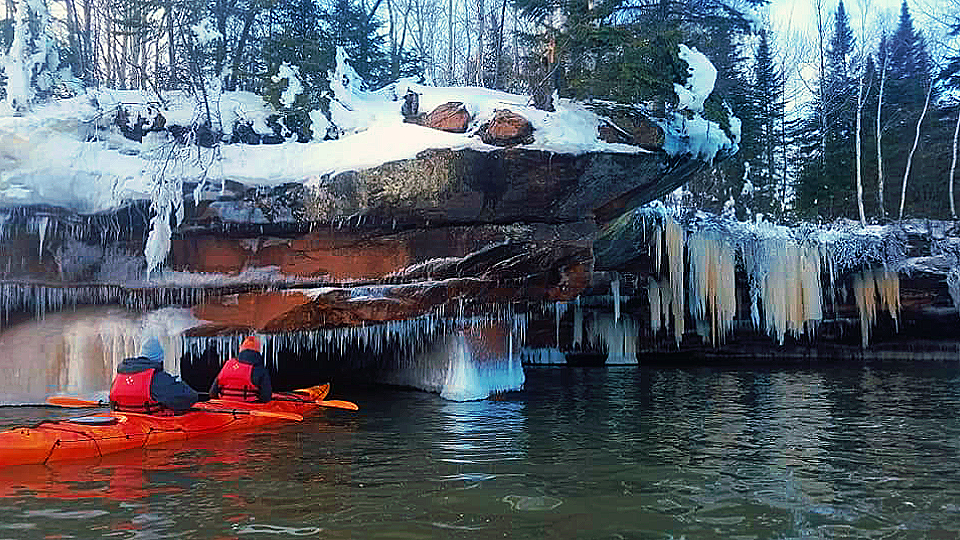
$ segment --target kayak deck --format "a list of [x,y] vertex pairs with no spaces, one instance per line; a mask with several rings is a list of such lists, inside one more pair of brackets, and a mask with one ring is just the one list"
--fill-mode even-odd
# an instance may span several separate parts
[[283,421],[277,418],[247,414],[247,411],[259,411],[304,414],[317,410],[320,406],[316,401],[324,399],[329,390],[329,383],[301,390],[296,393],[275,394],[276,399],[266,403],[254,403],[213,400],[197,403],[192,411],[176,416],[156,416],[138,413],[108,411],[71,419],[43,422],[36,426],[14,428],[0,433],[0,466],[46,463],[56,461],[94,458],[117,452],[233,430],[245,429]]

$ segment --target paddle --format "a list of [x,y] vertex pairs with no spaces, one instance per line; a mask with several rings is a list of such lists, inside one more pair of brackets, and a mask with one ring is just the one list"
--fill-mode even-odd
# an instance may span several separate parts
[[358,405],[352,402],[343,400],[319,400],[315,402],[321,406],[326,407],[340,408],[355,411],[359,409]]
[[[352,402],[344,400],[315,400],[277,397],[275,394],[271,401],[279,401],[301,403],[313,403],[325,407],[338,408],[350,410],[359,410],[358,405]],[[222,403],[224,400],[218,400]]]
[[[250,410],[220,409],[192,408],[188,411],[194,411],[215,413],[249,415],[253,416],[277,418],[299,421],[303,420],[302,415],[288,412],[281,412]],[[100,401],[92,401],[64,396],[51,396],[46,399],[47,404],[68,408],[76,408],[105,407],[110,405]]]

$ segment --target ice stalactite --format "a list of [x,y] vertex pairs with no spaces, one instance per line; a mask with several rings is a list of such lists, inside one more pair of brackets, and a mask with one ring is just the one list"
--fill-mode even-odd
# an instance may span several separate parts
[[657,210],[660,224],[654,226],[651,238],[655,274],[661,276],[659,282],[648,280],[648,296],[651,300],[651,315],[657,305],[659,314],[656,318],[655,332],[661,328],[668,329],[672,325],[675,342],[679,347],[685,328],[684,314],[685,284],[684,259],[685,233],[682,227],[674,218],[671,212],[661,208]]
[[[262,335],[265,359],[269,362],[276,362],[282,351],[299,355],[308,354],[327,354],[341,358],[345,364],[339,367],[375,373],[376,382],[414,387],[427,391],[441,393],[448,383],[465,388],[470,382],[478,385],[470,392],[489,393],[520,389],[524,383],[519,347],[526,339],[527,315],[502,306],[493,306],[482,316],[446,316],[438,312],[411,319],[368,325]],[[207,349],[216,349],[221,362],[237,354],[243,335],[229,336],[191,337],[185,339],[187,350],[193,357],[200,358]],[[451,395],[460,395],[464,390],[451,390]],[[468,346],[468,354],[460,350],[464,343]],[[463,342],[464,331],[472,338]],[[450,369],[460,370],[451,376]],[[564,309],[557,304],[554,309]]]
[[198,323],[187,309],[167,309],[145,314],[120,308],[85,307],[72,311],[51,313],[44,320],[29,320],[5,328],[0,335],[0,356],[4,361],[5,378],[0,378],[0,394],[13,402],[40,403],[49,395],[66,393],[92,399],[105,399],[117,365],[125,358],[137,356],[143,340],[150,336],[159,338],[165,350],[164,370],[178,375],[182,330]]
[[455,346],[453,355],[450,359],[440,396],[455,401],[469,401],[483,399],[493,394],[522,389],[526,378],[518,355],[509,354],[505,357],[499,357],[482,359],[477,357],[477,352],[463,334],[459,333],[454,338]]
[[684,313],[684,256],[685,234],[680,224],[669,216],[665,214],[664,227],[664,233],[668,264],[670,291],[670,302],[675,341],[679,347],[685,328]]
[[621,296],[620,293],[620,282],[618,278],[616,278],[611,281],[611,294],[613,299],[614,313],[614,322],[619,321],[620,317]]
[[606,364],[637,364],[637,339],[639,332],[639,326],[634,318],[628,314],[623,314],[619,322],[606,313],[599,313],[591,326],[591,340],[595,343],[603,342],[608,350]]
[[46,236],[47,228],[49,221],[49,216],[42,216],[39,223],[38,227],[39,247],[38,253],[40,258],[42,259],[44,242]]
[[690,285],[689,310],[693,320],[698,322],[697,332],[704,338],[709,338],[713,346],[723,342],[726,336],[732,329],[737,307],[736,298],[735,268],[736,260],[734,247],[718,232],[705,230],[689,235],[687,246],[690,262]]
[[574,303],[573,329],[572,344],[575,347],[582,344],[583,340],[583,312],[581,304],[581,300],[579,296],[577,296]]
[[899,293],[899,273],[883,269],[873,269],[853,274],[853,290],[860,317],[861,339],[862,348],[868,347],[871,331],[876,322],[878,310],[885,309],[897,326],[900,308]]
[[949,272],[946,279],[948,286],[948,291],[955,307],[960,314],[960,268],[952,267]]
[[42,319],[47,313],[59,311],[65,308],[74,308],[84,304],[121,306],[140,311],[145,311],[163,306],[178,306],[193,305],[203,302],[207,292],[204,288],[188,287],[168,287],[149,289],[111,285],[92,285],[69,287],[52,287],[35,284],[11,283],[1,283],[0,288],[0,310],[3,316],[0,323],[5,322],[14,311],[33,310],[37,319]]
[[648,278],[647,289],[650,309],[651,331],[655,337],[661,327],[661,306],[662,301],[660,284],[652,276]]
[[555,302],[554,305],[555,327],[555,343],[559,348],[560,344],[560,323],[561,319],[567,310],[568,304],[565,302]]
[[742,246],[745,269],[750,279],[752,307],[751,312],[756,329],[761,329],[759,309],[763,310],[763,328],[782,345],[787,334],[797,337],[806,332],[810,335],[814,334],[818,323],[823,319],[821,275],[821,258],[823,252],[818,244],[800,245],[791,239],[776,236],[754,240]]

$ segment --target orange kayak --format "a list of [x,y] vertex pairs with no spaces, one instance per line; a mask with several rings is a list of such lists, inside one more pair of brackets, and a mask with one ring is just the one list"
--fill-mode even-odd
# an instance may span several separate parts
[[329,391],[329,383],[289,393],[274,394],[274,400],[267,403],[242,403],[218,400],[197,403],[192,411],[176,416],[156,416],[138,413],[108,411],[64,420],[43,422],[33,427],[20,427],[0,432],[0,467],[12,465],[41,464],[56,461],[96,458],[125,450],[139,448],[233,430],[246,429],[282,421],[282,418],[248,414],[248,410],[272,413],[293,413],[301,415],[317,410],[320,406],[317,402],[325,397]]

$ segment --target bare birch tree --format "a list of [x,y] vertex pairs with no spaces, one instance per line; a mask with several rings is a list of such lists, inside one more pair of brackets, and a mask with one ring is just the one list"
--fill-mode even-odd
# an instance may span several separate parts
[[955,183],[955,174],[958,157],[958,140],[960,140],[960,102],[957,105],[957,119],[953,138],[952,155],[952,159],[949,177],[949,194],[951,215],[952,219],[957,220],[957,215],[955,205],[954,189]]
[[[886,218],[886,213],[884,197],[885,184],[882,149],[882,113],[883,107],[884,91],[889,63],[889,51],[881,51],[877,68],[879,72],[878,91],[876,118],[876,131],[875,136],[876,142],[877,164],[878,198],[879,210],[881,218]],[[881,47],[886,47],[886,36],[881,37]]]
[[869,41],[867,33],[867,15],[870,11],[871,0],[860,0],[859,5],[861,17],[860,24],[859,56],[858,61],[859,73],[857,87],[857,96],[855,126],[855,145],[857,201],[860,221],[862,227],[866,227],[866,221],[863,198],[863,184],[862,169],[863,165],[862,146],[862,131],[863,109],[870,90],[867,84],[868,45]]
[[911,170],[912,160],[919,143],[922,123],[928,110],[931,96],[933,91],[934,85],[933,81],[928,81],[925,101],[919,117],[916,124],[915,136],[913,144],[908,155],[902,183],[901,195],[900,200],[898,217],[899,221],[903,219],[904,206],[908,179]]

